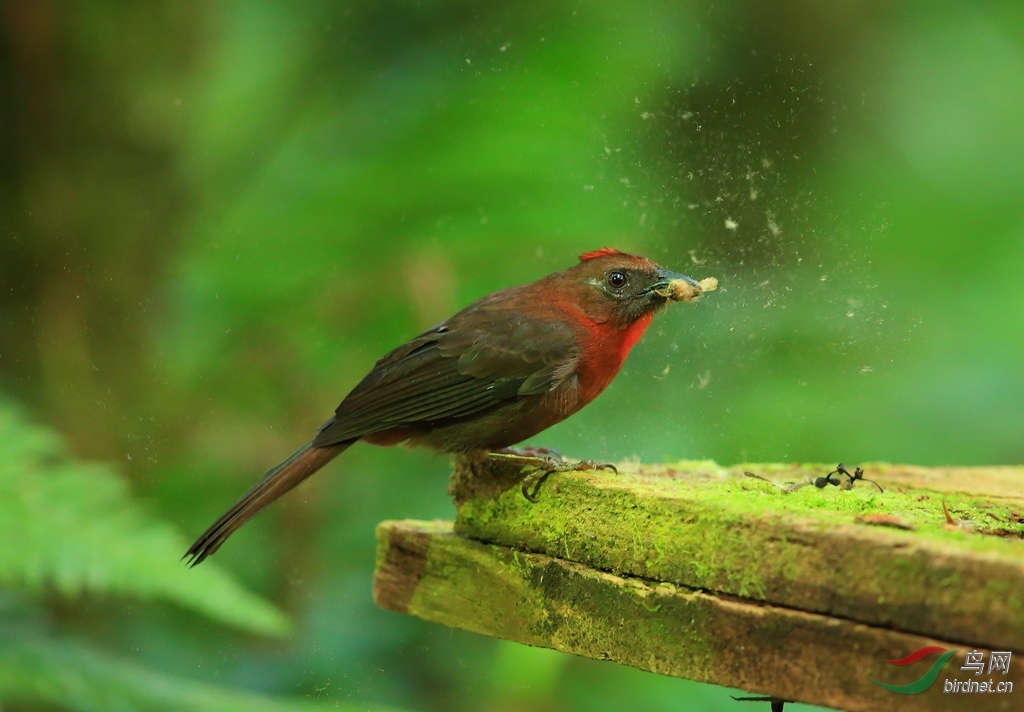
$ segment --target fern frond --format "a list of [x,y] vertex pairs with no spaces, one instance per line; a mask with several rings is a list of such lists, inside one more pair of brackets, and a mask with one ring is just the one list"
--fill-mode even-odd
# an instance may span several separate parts
[[171,601],[219,621],[261,633],[281,635],[289,628],[287,618],[270,603],[243,588],[236,580],[215,565],[189,570],[179,560],[188,543],[172,526],[150,515],[134,502],[124,480],[110,466],[73,460],[67,454],[59,437],[53,431],[27,423],[16,408],[0,399],[0,586],[23,586],[35,591],[51,586],[66,597],[89,593]]
[[78,712],[312,712],[367,710],[365,706],[274,698],[161,674],[124,659],[69,641],[36,640],[23,642],[0,644],[0,701],[5,703],[46,704]]

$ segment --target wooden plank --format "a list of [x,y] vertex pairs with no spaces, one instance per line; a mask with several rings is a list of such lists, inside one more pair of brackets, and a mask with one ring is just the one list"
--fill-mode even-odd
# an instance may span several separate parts
[[[374,591],[376,602],[385,608],[479,633],[598,659],[612,660],[650,671],[743,689],[750,692],[857,712],[1019,709],[1024,683],[1019,652],[1013,651],[1009,675],[983,675],[979,678],[959,669],[967,650],[952,643],[843,619],[703,592],[666,583],[621,576],[562,559],[472,540],[453,533],[449,522],[383,522],[378,528],[378,561]],[[906,667],[885,664],[929,644],[959,650],[927,692],[913,695],[896,694],[874,684],[868,677],[892,684],[906,684],[921,677],[931,660]],[[1016,689],[1008,694],[947,694],[942,691],[946,679],[1012,682]]]
[[[959,645],[1024,650],[1024,497],[1024,468],[966,468],[961,471],[875,465],[867,473],[885,488],[884,494],[863,481],[851,489],[806,487],[787,493],[781,486],[826,474],[830,466],[748,465],[725,469],[707,461],[658,467],[620,466],[620,476],[601,471],[554,474],[540,489],[538,504],[531,504],[520,494],[520,470],[493,463],[464,461],[458,464],[452,485],[459,511],[454,531],[468,537],[578,562],[595,569],[655,580],[945,640]],[[880,518],[914,527],[912,531],[868,524]],[[942,503],[959,523],[949,527]],[[748,470],[773,482],[743,476]]]
[[995,503],[1018,507],[1024,506],[1024,468],[1007,466],[995,467],[924,467],[904,464],[868,463],[865,468],[877,473],[882,480],[892,488],[900,487],[949,494],[961,493],[986,498]]

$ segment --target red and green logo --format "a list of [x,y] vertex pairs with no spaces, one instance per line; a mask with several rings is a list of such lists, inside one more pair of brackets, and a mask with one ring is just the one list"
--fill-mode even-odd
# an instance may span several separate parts
[[959,651],[949,650],[939,646],[925,646],[900,659],[885,661],[891,665],[904,666],[913,664],[936,652],[943,652],[941,656],[935,660],[928,671],[916,681],[903,685],[893,685],[881,682],[869,677],[872,682],[892,692],[900,694],[917,694],[925,691],[934,683],[947,661]]

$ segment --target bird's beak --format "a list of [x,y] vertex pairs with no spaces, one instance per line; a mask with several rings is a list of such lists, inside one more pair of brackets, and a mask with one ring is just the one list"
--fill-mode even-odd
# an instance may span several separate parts
[[658,272],[658,280],[650,288],[650,292],[667,300],[692,302],[701,297],[704,291],[700,283],[687,276],[663,269]]

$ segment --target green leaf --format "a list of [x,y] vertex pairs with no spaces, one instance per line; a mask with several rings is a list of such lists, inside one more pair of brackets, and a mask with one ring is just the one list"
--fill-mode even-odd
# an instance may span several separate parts
[[256,632],[281,636],[288,630],[288,618],[270,603],[246,590],[216,564],[190,570],[179,560],[188,543],[172,526],[149,515],[133,501],[125,481],[108,465],[78,462],[68,457],[59,437],[50,430],[28,424],[12,405],[0,401],[0,586],[23,586],[35,591],[51,586],[65,596],[92,593],[171,601],[219,621]]
[[218,686],[160,674],[131,662],[77,643],[35,640],[0,646],[0,701],[50,704],[78,712],[205,712],[315,712],[319,710],[366,710],[366,706],[276,699],[261,695],[236,691]]

